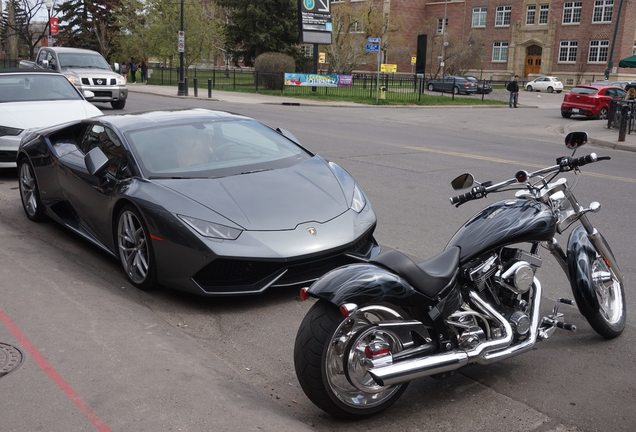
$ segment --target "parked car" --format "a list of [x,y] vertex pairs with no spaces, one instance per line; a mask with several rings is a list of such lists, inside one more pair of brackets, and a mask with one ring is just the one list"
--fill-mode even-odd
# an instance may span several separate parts
[[94,92],[93,102],[103,102],[110,103],[113,109],[123,109],[126,103],[128,92],[126,85],[126,78],[112,70],[111,67],[100,53],[91,50],[66,47],[41,47],[38,52],[35,62],[25,61],[20,61],[20,67],[27,68],[39,68],[56,71],[65,75],[80,91],[87,90]]
[[479,79],[473,76],[465,76],[464,78],[476,84],[476,89],[477,89],[476,93],[481,94],[488,94],[492,92],[493,90],[491,86],[483,80],[479,80]]
[[550,76],[542,76],[526,83],[525,87],[527,91],[545,91],[549,93],[555,92],[560,93],[563,91],[563,84],[558,77]]
[[473,94],[477,92],[477,87],[474,82],[460,76],[448,76],[438,79],[432,79],[427,82],[427,90],[432,91],[451,92],[454,94]]
[[111,115],[72,123],[35,134],[20,146],[18,161],[20,195],[26,216],[35,222],[49,217],[119,259],[124,272],[132,284],[142,289],[163,285],[202,295],[256,294],[273,287],[305,286],[336,266],[368,260],[378,247],[373,235],[377,218],[360,186],[343,168],[308,151],[288,132],[272,129],[248,117],[203,109],[159,111],[139,114]]
[[626,93],[622,88],[614,86],[594,85],[580,85],[574,87],[564,95],[564,99],[561,106],[561,115],[565,118],[569,118],[573,115],[580,115],[592,118],[607,119],[610,105],[612,99],[618,100],[624,99]]
[[[0,72],[0,168],[16,168],[16,158],[19,145],[22,139],[33,129],[47,127],[70,121],[98,116],[102,114],[100,110],[90,103],[86,99],[63,75],[50,71],[24,70],[6,70]],[[85,96],[92,97],[92,93],[86,91]]]

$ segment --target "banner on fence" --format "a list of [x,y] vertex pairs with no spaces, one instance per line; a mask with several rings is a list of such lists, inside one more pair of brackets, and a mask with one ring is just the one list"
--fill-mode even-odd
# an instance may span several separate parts
[[285,73],[284,80],[285,85],[290,86],[301,86],[324,87],[349,87],[353,85],[352,75],[322,74],[309,74]]

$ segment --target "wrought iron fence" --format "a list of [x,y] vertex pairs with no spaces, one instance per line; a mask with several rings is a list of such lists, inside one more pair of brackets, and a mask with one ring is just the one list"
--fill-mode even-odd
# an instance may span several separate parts
[[17,68],[19,63],[19,60],[13,59],[0,59],[0,69],[6,69]]

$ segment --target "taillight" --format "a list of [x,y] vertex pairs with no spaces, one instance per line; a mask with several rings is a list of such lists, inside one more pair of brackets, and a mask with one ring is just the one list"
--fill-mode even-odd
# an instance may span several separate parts
[[302,301],[304,301],[308,299],[309,297],[309,287],[304,287],[300,289],[299,294],[299,299]]

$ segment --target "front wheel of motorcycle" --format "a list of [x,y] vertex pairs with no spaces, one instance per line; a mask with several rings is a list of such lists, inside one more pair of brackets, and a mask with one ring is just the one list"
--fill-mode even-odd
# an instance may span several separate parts
[[383,321],[404,319],[401,314],[390,306],[376,305],[363,307],[347,318],[342,317],[336,305],[320,300],[314,304],[301,323],[295,342],[294,359],[296,374],[303,390],[310,400],[325,412],[340,418],[360,418],[372,415],[387,409],[399,398],[409,383],[383,387],[377,384],[367,372],[375,353],[387,351],[391,353],[400,352],[402,345],[397,335],[376,325]]
[[[624,291],[624,287],[601,254],[597,252],[595,247],[590,242],[583,242],[584,247],[580,248],[573,261],[573,269],[576,276],[573,282],[573,292],[579,309],[591,326],[598,334],[607,339],[615,338],[623,332],[626,320],[626,307]],[[577,231],[584,235],[584,230],[576,230],[572,235],[577,235]],[[610,251],[609,246],[604,237],[600,237]]]

